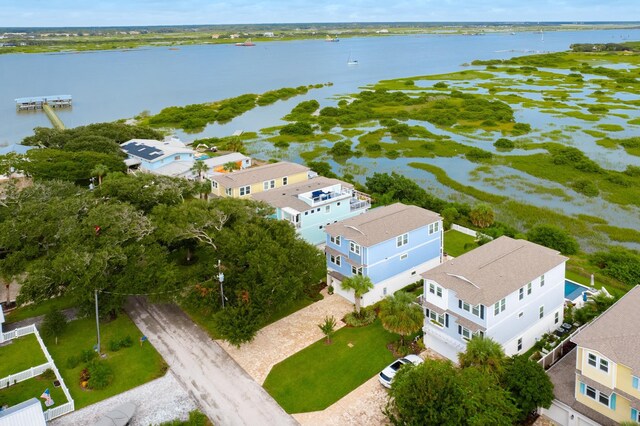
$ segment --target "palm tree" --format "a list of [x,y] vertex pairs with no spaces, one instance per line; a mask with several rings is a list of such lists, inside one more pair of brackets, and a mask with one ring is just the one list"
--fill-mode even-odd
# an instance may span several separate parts
[[229,139],[224,148],[228,151],[238,152],[242,152],[244,149],[244,145],[242,141],[239,137],[231,137],[233,138]]
[[223,170],[225,170],[227,172],[231,172],[235,170],[237,170],[241,167],[236,163],[238,162],[231,161],[226,163],[223,166]]
[[373,283],[371,282],[370,278],[362,275],[355,275],[344,280],[340,283],[342,290],[353,290],[355,298],[355,309],[357,314],[360,315],[360,301],[361,297],[374,287]]
[[197,174],[199,179],[201,182],[204,180],[204,176],[209,169],[208,165],[202,161],[200,160],[196,160],[191,170],[196,174]]
[[335,331],[336,321],[333,316],[326,316],[324,322],[318,325],[318,326],[326,337],[326,344],[331,344],[331,338]]
[[109,172],[109,168],[106,165],[102,164],[96,164],[91,172],[92,176],[97,176],[99,184],[100,186],[102,183],[102,178]]
[[420,306],[415,303],[415,299],[413,295],[402,291],[398,291],[392,296],[387,297],[382,303],[380,307],[379,316],[383,326],[386,330],[401,335],[401,346],[405,346],[405,337],[420,330],[424,320],[424,315]]
[[488,204],[482,203],[477,205],[469,212],[469,216],[472,223],[476,226],[480,228],[485,228],[491,226],[494,222],[495,218],[495,214],[492,208]]
[[504,367],[504,363],[506,359],[502,346],[491,338],[479,336],[473,336],[467,344],[466,351],[458,354],[459,363],[461,368],[471,367],[475,367],[500,377]]

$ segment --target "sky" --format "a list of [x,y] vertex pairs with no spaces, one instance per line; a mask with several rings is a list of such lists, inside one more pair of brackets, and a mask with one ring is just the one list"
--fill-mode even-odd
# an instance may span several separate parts
[[205,0],[0,0],[0,27],[69,26],[183,25],[198,24],[287,23],[314,22],[443,22],[512,21],[516,22],[569,21],[617,21],[640,20],[640,0],[365,0],[254,0],[225,0],[221,1]]

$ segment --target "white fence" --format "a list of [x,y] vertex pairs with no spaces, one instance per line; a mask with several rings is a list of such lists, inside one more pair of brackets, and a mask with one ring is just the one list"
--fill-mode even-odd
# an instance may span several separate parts
[[24,381],[41,374],[46,370],[51,368],[51,364],[48,362],[41,365],[34,367],[28,369],[18,373],[10,375],[0,379],[0,388],[5,388],[20,382]]
[[571,338],[584,328],[584,325],[577,329],[564,339],[555,347],[548,353],[543,356],[538,362],[546,370],[558,361],[566,354],[570,352],[577,345],[571,341]]
[[62,377],[34,324],[29,326],[22,327],[3,334],[5,341],[9,340],[29,334],[34,334],[48,362],[41,365],[7,377],[0,380],[0,388],[2,388],[23,381],[41,374],[47,369],[51,369],[54,373],[68,402],[57,407],[48,410],[44,412],[45,419],[48,421],[68,413],[75,410],[75,406],[74,401],[71,396],[69,390]]
[[472,236],[475,238],[485,237],[490,239],[494,239],[493,238],[487,235],[481,233],[477,231],[461,226],[456,224],[452,224],[451,229],[462,233],[468,235]]

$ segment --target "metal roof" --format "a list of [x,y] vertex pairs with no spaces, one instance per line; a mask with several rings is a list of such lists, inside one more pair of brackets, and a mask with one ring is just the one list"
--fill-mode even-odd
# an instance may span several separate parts
[[141,158],[148,160],[152,160],[162,156],[165,153],[157,147],[147,145],[142,143],[136,142],[129,142],[121,145],[121,149],[125,151],[128,154]]
[[36,102],[55,101],[62,101],[60,100],[68,101],[72,100],[72,95],[48,95],[46,96],[27,97],[21,98],[16,98],[15,101],[17,103],[32,103]]
[[13,406],[4,411],[0,411],[0,426],[46,426],[44,415],[40,401],[34,397],[28,400]]

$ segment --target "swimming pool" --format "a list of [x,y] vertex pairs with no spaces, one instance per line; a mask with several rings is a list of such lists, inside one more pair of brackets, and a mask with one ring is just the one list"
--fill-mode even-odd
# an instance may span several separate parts
[[589,288],[569,280],[565,280],[565,288],[564,293],[567,300],[573,301],[582,295],[583,292],[589,290]]

